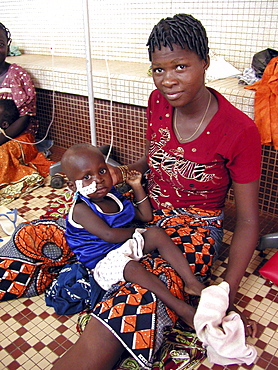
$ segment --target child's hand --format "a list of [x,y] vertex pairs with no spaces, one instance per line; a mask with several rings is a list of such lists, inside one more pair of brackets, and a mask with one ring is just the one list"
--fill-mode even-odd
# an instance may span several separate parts
[[142,175],[141,172],[140,172],[136,170],[132,170],[128,172],[127,175],[126,183],[130,185],[131,186],[141,184]]

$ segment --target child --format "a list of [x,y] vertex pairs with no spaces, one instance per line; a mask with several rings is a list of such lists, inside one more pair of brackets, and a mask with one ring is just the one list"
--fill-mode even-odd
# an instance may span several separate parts
[[193,328],[194,308],[173,296],[162,281],[143,267],[138,261],[146,254],[157,249],[162,257],[175,269],[185,283],[185,291],[190,294],[199,295],[204,287],[193,274],[186,259],[178,248],[163,230],[157,227],[152,227],[148,229],[138,229],[127,226],[134,218],[147,223],[152,220],[152,209],[141,183],[141,173],[133,170],[128,173],[127,182],[133,189],[136,201],[135,206],[128,200],[121,196],[112,186],[112,179],[103,155],[97,148],[89,144],[76,144],[67,150],[63,156],[61,162],[63,172],[68,176],[68,187],[76,193],[76,200],[71,208],[67,218],[66,238],[69,245],[81,263],[92,270],[95,279],[103,289],[108,290],[113,284],[125,280],[139,285],[151,291],[179,316],[185,322]]
[[19,112],[13,100],[7,99],[0,99],[0,125],[1,129],[5,130],[6,129],[14,122],[19,118]]

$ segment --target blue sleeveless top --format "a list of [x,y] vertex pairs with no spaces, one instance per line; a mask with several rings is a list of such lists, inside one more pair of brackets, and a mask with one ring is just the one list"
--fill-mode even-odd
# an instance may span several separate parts
[[[90,269],[94,268],[98,262],[102,259],[112,250],[119,248],[124,243],[109,243],[90,233],[79,224],[75,223],[72,218],[73,211],[76,201],[75,201],[70,210],[66,220],[66,230],[65,234],[67,242],[69,246],[76,256],[77,259],[86,267]],[[87,198],[78,193],[78,198],[85,202],[91,209],[95,213],[111,227],[126,227],[126,225],[134,219],[135,211],[133,204],[114,189],[112,187],[111,192],[106,195],[112,199],[119,205],[119,212],[111,214],[106,214],[94,203]]]

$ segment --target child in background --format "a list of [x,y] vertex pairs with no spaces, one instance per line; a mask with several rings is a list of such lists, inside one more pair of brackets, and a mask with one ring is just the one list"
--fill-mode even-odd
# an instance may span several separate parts
[[67,175],[69,188],[76,193],[76,199],[68,214],[66,234],[67,241],[72,250],[83,265],[92,270],[95,279],[102,288],[107,290],[115,283],[122,281],[133,282],[151,291],[179,316],[184,322],[193,327],[194,308],[183,301],[176,298],[159,278],[145,269],[138,261],[146,254],[157,249],[162,257],[175,269],[185,283],[185,292],[195,295],[200,295],[201,291],[205,286],[199,282],[192,272],[188,263],[179,249],[162,229],[155,227],[147,229],[140,229],[127,226],[134,219],[149,223],[152,219],[152,210],[147,196],[141,184],[141,173],[135,170],[128,172],[127,183],[132,187],[136,201],[135,205],[120,195],[113,187],[112,179],[103,155],[97,148],[89,144],[76,144],[67,150],[63,156],[61,162],[63,172]]
[[6,129],[14,122],[19,118],[19,112],[13,100],[5,99],[0,99],[0,126],[2,130]]

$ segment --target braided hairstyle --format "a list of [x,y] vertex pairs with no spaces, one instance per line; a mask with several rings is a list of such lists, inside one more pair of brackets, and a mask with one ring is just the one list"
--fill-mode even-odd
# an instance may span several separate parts
[[165,19],[161,19],[157,25],[155,25],[150,35],[147,43],[150,62],[152,59],[151,55],[157,47],[161,51],[161,46],[168,47],[173,51],[173,44],[178,44],[183,49],[187,48],[190,50],[195,52],[199,57],[207,62],[209,53],[208,40],[205,29],[199,20],[195,19],[193,16],[186,14],[177,14],[173,17],[169,17]]
[[5,34],[7,39],[7,43],[8,47],[9,47],[12,41],[11,36],[11,34],[8,28],[6,28],[0,21],[0,29],[2,29],[3,30]]

